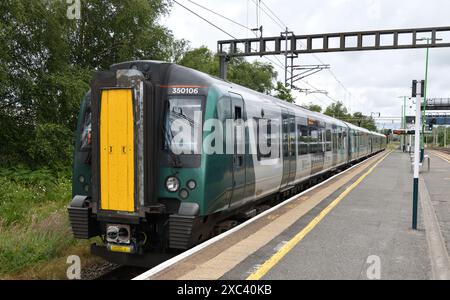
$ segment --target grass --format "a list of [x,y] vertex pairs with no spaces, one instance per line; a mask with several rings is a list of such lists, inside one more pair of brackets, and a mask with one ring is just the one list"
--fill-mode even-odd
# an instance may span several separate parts
[[80,255],[85,262],[90,260],[88,252],[88,242],[81,242],[74,239],[70,229],[66,208],[71,198],[71,182],[66,176],[58,176],[46,170],[35,171],[23,170],[0,170],[0,279],[65,279],[66,259],[68,255]]

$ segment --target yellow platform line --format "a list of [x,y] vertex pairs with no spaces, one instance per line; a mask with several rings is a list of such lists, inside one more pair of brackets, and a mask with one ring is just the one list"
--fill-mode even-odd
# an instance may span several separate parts
[[449,163],[450,163],[450,159],[449,161],[445,156],[440,154],[441,153],[435,152],[433,152],[431,153],[438,157],[444,160]]
[[388,155],[392,153],[392,151],[384,156],[364,174],[341,194],[331,203],[301,231],[289,241],[276,253],[270,258],[266,261],[254,272],[246,280],[259,280],[269,272],[275,265],[279,263],[284,256],[285,256],[317,226],[333,209],[375,169]]

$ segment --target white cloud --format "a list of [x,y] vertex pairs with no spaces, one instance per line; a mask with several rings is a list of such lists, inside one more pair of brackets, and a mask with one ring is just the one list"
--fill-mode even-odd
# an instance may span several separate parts
[[[342,100],[353,111],[361,111],[366,114],[373,112],[381,112],[386,116],[400,116],[400,102],[398,96],[410,94],[410,80],[424,78],[425,68],[425,50],[397,50],[391,51],[317,54],[318,58],[331,65],[333,72],[346,87],[352,96],[348,94],[329,72],[323,71],[308,78],[308,82],[320,89],[326,89],[332,98]],[[379,0],[304,0],[300,1],[284,0],[263,0],[296,34],[384,29],[444,26],[450,25],[448,14],[450,10],[450,0],[437,0],[425,2],[420,0],[401,1]],[[230,38],[223,33],[174,3],[171,15],[162,22],[174,32],[176,37],[190,40],[193,47],[204,45],[215,51],[217,40]],[[450,65],[450,49],[430,49],[430,72],[429,95],[435,97],[450,97],[449,69]],[[253,0],[193,0],[251,28],[256,27],[256,9]],[[236,37],[252,37],[250,32],[223,19],[205,11],[186,0],[177,0],[182,4],[192,9]],[[279,35],[282,29],[261,11],[261,22],[264,27],[264,36]],[[317,94],[309,95],[299,94],[298,103],[312,102],[324,106],[332,102],[325,95]],[[317,60],[312,55],[302,55],[297,63],[310,64],[318,64]],[[283,81],[284,71],[278,67],[279,80]],[[308,86],[301,83],[302,88]],[[450,36],[445,37],[450,41]]]

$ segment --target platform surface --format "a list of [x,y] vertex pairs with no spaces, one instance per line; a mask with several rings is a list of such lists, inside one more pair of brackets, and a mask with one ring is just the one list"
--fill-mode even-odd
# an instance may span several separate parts
[[[436,279],[436,264],[431,249],[437,249],[430,246],[429,213],[423,213],[419,204],[418,230],[412,230],[412,177],[410,155],[399,151],[380,153],[354,168],[303,194],[227,236],[195,251],[169,266],[155,272],[150,270],[144,279],[182,279],[186,280],[223,279],[228,280],[251,279],[279,280],[292,279],[393,279]],[[443,238],[441,243],[447,262],[450,237],[450,162],[430,153],[431,161],[431,172],[422,172],[421,182],[426,184],[428,207],[435,219],[434,226]]]
[[[409,155],[394,151],[387,157],[352,191],[301,241],[261,278],[267,280],[290,279],[369,279],[374,261],[373,257],[379,258],[381,279],[429,279],[431,275],[431,268],[425,232],[419,210],[419,231],[411,230],[412,206],[412,178]],[[319,213],[336,195],[332,195],[307,215],[303,217],[281,235],[252,255],[245,261],[225,275],[222,279],[243,279],[253,273],[283,245],[304,228],[305,222],[301,219],[310,218]],[[450,177],[449,166],[438,163],[433,158],[431,172],[426,174],[427,182],[433,200],[439,210],[439,205],[446,206],[446,210],[440,209],[443,227],[449,228],[449,184],[443,186],[444,173]]]
[[430,173],[424,171],[422,175],[427,186],[429,193],[440,227],[442,234],[444,238],[449,255],[450,255],[450,155],[443,153],[434,151],[430,151],[431,165],[431,169]]

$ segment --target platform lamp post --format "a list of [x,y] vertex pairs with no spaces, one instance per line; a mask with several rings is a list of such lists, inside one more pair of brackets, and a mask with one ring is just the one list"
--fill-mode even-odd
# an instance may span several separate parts
[[[425,132],[426,109],[427,101],[428,77],[429,63],[429,47],[427,47],[426,50],[426,57],[425,78],[425,84],[423,97],[422,122],[422,127],[423,133],[421,137],[420,160],[422,162],[424,158],[425,144],[424,138]],[[433,38],[422,38],[420,39],[415,40],[418,41],[426,41],[428,46],[432,40],[433,42]],[[435,41],[441,41],[444,39],[440,39],[436,38]]]
[[418,201],[419,186],[420,158],[420,144],[421,116],[421,98],[425,93],[425,80],[420,81],[414,80],[412,90],[412,97],[416,99],[416,106],[415,129],[414,162],[414,168],[413,191],[413,205],[412,222],[412,226],[413,230],[417,230]]

